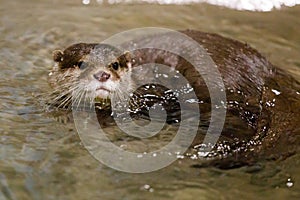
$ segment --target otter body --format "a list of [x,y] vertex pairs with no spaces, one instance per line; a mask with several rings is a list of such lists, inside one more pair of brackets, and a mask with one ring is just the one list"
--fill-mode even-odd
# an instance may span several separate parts
[[[260,159],[271,159],[283,158],[299,151],[300,135],[299,125],[300,121],[300,84],[289,75],[273,65],[257,51],[246,44],[214,34],[188,30],[181,32],[199,43],[208,53],[217,66],[223,80],[226,92],[227,108],[225,123],[221,136],[212,155],[217,155],[223,159],[216,159],[210,163],[223,168],[230,168],[252,163]],[[54,90],[55,104],[61,107],[67,107],[71,101],[71,93],[80,85],[89,87],[80,87],[81,95],[85,95],[99,105],[98,114],[103,117],[100,113],[110,109],[109,102],[112,94],[122,91],[131,91],[134,81],[131,72],[133,68],[143,64],[156,63],[167,65],[177,70],[187,79],[194,90],[200,103],[198,105],[201,113],[199,131],[193,145],[200,144],[203,139],[203,134],[209,125],[211,110],[211,101],[208,89],[202,77],[193,67],[190,63],[183,58],[166,51],[155,49],[142,49],[124,53],[110,47],[101,45],[80,43],[73,45],[63,51],[55,51],[53,60],[57,63],[50,74],[49,81]],[[176,113],[179,108],[176,102],[169,101],[164,104]],[[145,43],[151,43],[160,42],[156,37],[148,39]],[[163,88],[157,87],[155,93],[159,95],[164,95]],[[102,67],[94,70],[85,71],[84,68],[93,68],[97,65]],[[176,121],[177,115],[173,115],[168,119],[172,122]],[[155,101],[146,102],[151,106]]]

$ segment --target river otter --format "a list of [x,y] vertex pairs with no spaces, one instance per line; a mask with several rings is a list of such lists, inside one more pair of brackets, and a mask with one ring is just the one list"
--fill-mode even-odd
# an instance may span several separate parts
[[[246,44],[214,34],[190,30],[180,31],[199,43],[208,53],[216,64],[224,83],[226,91],[227,110],[225,124],[220,139],[213,151],[207,157],[218,157],[209,163],[222,168],[232,168],[252,164],[260,159],[273,159],[284,158],[298,151],[300,139],[300,130],[298,125],[300,121],[300,85],[295,79],[270,63],[257,51]],[[49,80],[50,84],[54,89],[54,99],[52,104],[66,109],[72,101],[72,93],[77,91],[79,97],[73,101],[78,101],[82,98],[87,98],[97,105],[97,111],[100,116],[102,112],[110,111],[110,100],[114,94],[122,97],[123,91],[131,92],[134,84],[131,71],[135,67],[147,63],[157,63],[167,65],[179,71],[189,82],[193,88],[199,101],[198,105],[201,112],[201,122],[199,126],[199,132],[206,130],[209,124],[211,109],[211,101],[208,89],[202,77],[191,65],[187,60],[170,52],[158,49],[141,49],[131,52],[123,52],[109,45],[80,43],[72,45],[63,51],[55,51],[53,59],[57,63],[50,73]],[[164,106],[169,107],[170,112],[175,114],[168,116],[167,121],[171,123],[180,121],[178,114],[180,107],[176,101],[176,97],[169,94],[169,98],[164,100]],[[149,92],[153,92],[159,97],[165,95],[166,88],[159,86]],[[195,149],[203,139],[200,132],[192,145]],[[157,100],[147,100],[146,104],[152,106]],[[146,113],[141,109],[142,115]],[[151,42],[155,42],[154,38]]]

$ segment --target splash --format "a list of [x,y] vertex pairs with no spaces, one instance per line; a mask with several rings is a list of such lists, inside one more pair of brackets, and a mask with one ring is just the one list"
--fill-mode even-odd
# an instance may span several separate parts
[[[214,5],[227,7],[233,9],[239,10],[260,11],[265,12],[270,11],[274,9],[279,9],[283,7],[283,6],[290,7],[300,4],[300,0],[95,0],[98,4],[109,3],[107,4],[134,3],[139,3],[162,4],[166,4],[185,5],[197,3],[206,3]],[[86,5],[91,3],[93,1],[89,0],[82,0],[82,3]]]

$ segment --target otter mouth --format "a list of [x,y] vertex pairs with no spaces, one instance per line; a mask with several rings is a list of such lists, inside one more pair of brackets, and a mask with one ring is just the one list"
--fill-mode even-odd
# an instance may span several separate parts
[[105,99],[110,97],[111,92],[112,91],[102,86],[100,87],[99,87],[95,90],[95,94],[96,98]]
[[95,90],[98,91],[102,91],[100,90],[105,91],[110,93],[111,91],[108,89],[104,87],[99,87]]

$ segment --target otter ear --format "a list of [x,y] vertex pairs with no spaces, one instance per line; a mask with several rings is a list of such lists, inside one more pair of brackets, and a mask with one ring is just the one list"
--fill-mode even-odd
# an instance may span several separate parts
[[53,51],[53,59],[55,62],[59,62],[63,61],[63,52],[60,50],[57,50]]
[[135,62],[135,61],[132,57],[129,51],[125,51],[127,52],[124,52],[124,56],[127,64],[130,69],[132,66]]
[[126,61],[127,62],[132,62],[131,57],[131,55],[129,51],[125,51],[124,54]]

